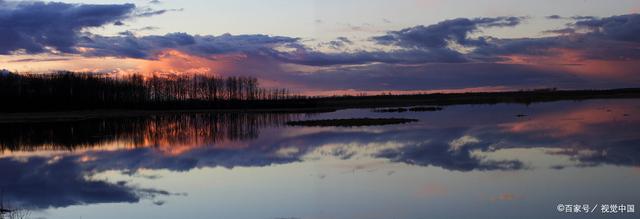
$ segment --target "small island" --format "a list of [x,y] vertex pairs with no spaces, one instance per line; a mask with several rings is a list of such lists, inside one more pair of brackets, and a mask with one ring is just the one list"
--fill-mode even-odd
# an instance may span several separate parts
[[352,118],[350,119],[337,119],[317,120],[295,121],[291,121],[286,123],[287,125],[292,126],[322,127],[347,127],[370,126],[395,125],[400,124],[404,124],[419,121],[415,119],[397,118]]

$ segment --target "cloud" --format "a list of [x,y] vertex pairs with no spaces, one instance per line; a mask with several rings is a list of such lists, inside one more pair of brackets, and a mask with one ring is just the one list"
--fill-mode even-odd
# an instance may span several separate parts
[[[396,31],[391,31],[384,35],[374,37],[370,40],[379,45],[400,47],[392,50],[360,50],[345,52],[339,52],[327,53],[314,50],[301,45],[297,45],[295,52],[277,52],[271,55],[284,62],[313,66],[351,65],[377,63],[402,64],[433,63],[457,63],[470,62],[474,60],[454,47],[453,43],[465,47],[474,47],[488,45],[486,37],[471,38],[470,34],[478,32],[483,28],[500,27],[512,27],[521,23],[524,18],[518,17],[497,17],[495,18],[482,18],[470,19],[462,18],[444,21],[430,26],[417,26]],[[340,48],[353,42],[341,38],[327,43],[335,49]]]
[[545,17],[548,19],[555,20],[559,19],[563,19],[565,18],[559,15],[552,15]]
[[[111,170],[132,173],[140,169],[180,171],[187,171],[195,168],[214,167],[234,168],[239,167],[261,167],[329,157],[345,160],[367,158],[385,159],[389,161],[419,166],[432,166],[455,171],[477,171],[520,170],[529,168],[524,162],[510,158],[482,156],[503,149],[541,149],[553,155],[567,156],[579,167],[602,165],[636,166],[640,165],[637,132],[640,120],[631,116],[624,125],[616,115],[636,115],[639,110],[632,102],[602,105],[602,101],[580,103],[554,103],[538,106],[528,119],[519,119],[514,116],[518,111],[511,108],[498,107],[493,110],[470,113],[465,109],[450,109],[440,112],[447,115],[431,117],[428,125],[378,130],[361,129],[341,130],[309,130],[299,133],[286,132],[259,136],[259,129],[246,138],[235,136],[220,137],[203,135],[199,138],[193,138],[193,130],[212,130],[206,127],[217,127],[216,134],[221,130],[231,130],[236,134],[240,130],[251,130],[256,121],[277,124],[281,122],[256,120],[241,115],[228,115],[228,121],[218,124],[219,120],[207,120],[202,117],[186,117],[172,125],[161,124],[153,127],[167,127],[166,131],[174,134],[157,134],[159,130],[154,129],[151,135],[140,124],[150,125],[146,120],[129,120],[135,123],[130,125],[123,121],[95,120],[71,122],[83,126],[53,123],[49,126],[34,128],[43,130],[10,134],[2,138],[25,138],[24,145],[31,141],[49,146],[64,140],[89,147],[90,143],[76,136],[96,137],[89,132],[79,135],[77,130],[90,130],[92,126],[101,127],[98,131],[108,138],[119,136],[132,136],[117,141],[137,146],[114,150],[110,149],[80,150],[64,156],[38,157],[18,160],[7,158],[0,159],[1,173],[0,186],[10,191],[11,199],[41,207],[54,206],[60,207],[79,204],[125,202],[136,202],[141,199],[170,194],[166,191],[133,187],[123,183],[113,183],[91,180],[84,177],[88,173],[98,173]],[[72,137],[67,138],[56,129],[75,130]],[[171,116],[152,118],[155,122],[176,119]],[[155,139],[140,139],[140,136],[155,136]],[[497,120],[495,115],[511,115]],[[175,150],[181,153],[167,153],[167,150]],[[94,143],[99,146],[108,142]],[[24,150],[34,150],[33,146]],[[262,115],[266,118],[274,115]]]
[[[384,150],[375,156],[388,159],[394,162],[401,162],[413,165],[426,166],[434,166],[441,167],[448,170],[463,171],[517,170],[526,168],[522,162],[517,160],[485,160],[480,157],[474,156],[472,150],[478,150],[485,151],[489,150],[490,143],[474,142],[469,142],[463,147],[456,151],[450,150],[449,142],[453,141],[458,138],[456,135],[460,135],[462,130],[453,129],[443,130],[421,130],[427,138],[402,148],[390,149]],[[413,139],[418,139],[414,136]]]
[[[307,157],[311,154],[323,156],[333,156],[337,158],[347,160],[356,157],[371,157],[385,159],[395,162],[405,163],[411,165],[440,167],[447,170],[464,171],[517,170],[526,168],[522,162],[515,160],[488,160],[473,155],[472,151],[476,150],[487,151],[494,141],[485,142],[469,143],[458,151],[451,151],[449,143],[463,135],[466,129],[462,128],[452,128],[430,129],[414,129],[392,130],[380,132],[354,131],[346,132],[325,131],[298,136],[280,141],[278,145],[290,145],[295,143],[301,147],[298,151],[307,152],[301,154]],[[301,146],[299,142],[306,142]]]
[[49,3],[28,1],[14,3],[0,2],[0,38],[0,54],[10,54],[14,52],[23,52],[29,54],[51,52],[58,51],[64,53],[78,53],[75,47],[79,40],[82,31],[87,28],[104,26],[105,25],[115,23],[127,18],[135,10],[135,5],[131,4],[94,5],[88,4],[72,4],[53,2]]
[[334,40],[330,41],[326,43],[322,43],[321,46],[326,45],[334,49],[339,49],[343,48],[348,45],[352,45],[355,43],[346,37],[338,37]]
[[173,49],[188,53],[192,55],[197,55],[206,57],[214,55],[236,53],[258,53],[262,52],[275,53],[275,48],[279,46],[284,46],[297,43],[300,39],[296,38],[275,36],[259,35],[235,35],[226,34],[218,36],[210,36],[192,35],[185,33],[172,33],[160,36],[155,35],[149,36],[137,37],[132,35],[108,37],[97,35],[86,37],[78,45],[89,50],[82,55],[89,56],[96,56],[100,57],[104,56],[123,57],[147,59],[154,59],[156,54],[164,50]]
[[[491,43],[478,47],[469,55],[480,60],[513,61],[514,57],[528,56],[530,60],[548,59],[568,63],[594,67],[591,63],[598,61],[618,61],[617,65],[624,65],[631,69],[630,65],[640,60],[640,53],[637,49],[640,45],[640,14],[635,14],[598,18],[586,16],[574,17],[575,22],[567,24],[566,28],[545,31],[544,34],[553,34],[554,36],[534,38],[492,39]],[[605,69],[599,68],[599,70],[605,70],[599,75],[616,75],[616,68],[609,68]],[[537,63],[549,66],[549,63]],[[609,65],[604,62],[599,65]],[[572,60],[566,60],[569,56]]]
[[270,56],[283,62],[311,66],[325,66],[348,65],[353,65],[377,63],[402,64],[435,63],[456,63],[469,62],[464,56],[457,52],[447,49],[417,50],[402,50],[390,52],[388,51],[367,51],[345,52],[328,53],[317,51],[310,49],[301,47],[294,52],[287,52],[273,51]]
[[[144,127],[150,124],[147,120],[99,120],[70,122],[62,124],[56,123],[46,123],[32,128],[28,139],[25,135],[12,133],[27,133],[19,131],[28,127],[7,127],[2,130],[14,129],[15,131],[0,135],[0,142],[12,150],[31,150],[45,145],[67,150],[79,147],[99,146],[113,142],[128,142],[138,147],[131,149],[86,151],[56,160],[60,167],[71,172],[64,176],[73,181],[68,183],[81,184],[79,177],[71,177],[72,173],[81,177],[83,173],[97,173],[111,170],[120,171],[135,171],[141,169],[184,171],[205,167],[258,167],[302,161],[312,152],[330,145],[347,145],[343,148],[334,148],[330,150],[323,150],[341,159],[350,159],[356,156],[364,156],[388,159],[392,161],[424,166],[430,165],[459,171],[517,169],[523,166],[516,161],[492,161],[473,156],[471,150],[487,150],[494,140],[470,141],[455,151],[450,150],[450,143],[465,135],[466,129],[428,129],[392,130],[376,133],[361,131],[342,133],[327,131],[291,136],[271,136],[260,138],[260,141],[248,141],[258,138],[261,127],[256,127],[255,122],[237,122],[241,121],[259,121],[273,125],[281,124],[280,119],[272,121],[263,119],[274,119],[277,115],[225,115],[190,117],[171,117],[154,119],[154,121],[165,121],[157,127],[185,127],[177,131],[171,128],[165,129],[168,134],[150,135]],[[204,127],[216,127],[217,131],[211,132],[212,136],[202,135],[195,138],[193,132]],[[28,160],[35,165],[24,165],[36,171],[49,160],[42,158]],[[223,147],[239,140],[247,144],[241,147]],[[180,126],[192,120],[199,121],[200,126]],[[366,153],[356,148],[372,146]],[[103,135],[105,139],[95,138],[97,130]],[[44,172],[58,166],[42,166]],[[79,135],[77,130],[84,130],[85,134]],[[149,136],[149,139],[142,139],[138,136]],[[6,173],[7,176],[13,176],[18,173]],[[8,161],[4,161],[10,163],[0,166],[15,165]],[[126,201],[138,201],[131,197]],[[71,136],[86,136],[86,138],[70,137]],[[154,132],[165,132],[154,128]],[[16,175],[17,179],[25,178]]]
[[129,170],[136,171],[140,169],[166,170],[177,171],[188,171],[195,168],[212,167],[222,167],[231,169],[237,167],[261,167],[278,164],[285,164],[299,161],[299,152],[296,156],[286,157],[275,156],[275,150],[267,149],[263,149],[256,146],[238,149],[233,149],[216,148],[212,146],[199,148],[195,147],[183,153],[173,156],[165,154],[152,148],[143,148],[132,150],[104,151],[99,152],[87,153],[87,155],[96,158],[85,164],[88,170],[99,172],[113,170],[118,171]]
[[145,27],[134,29],[134,31],[150,31],[159,29],[159,27],[151,26],[145,26]]
[[428,90],[451,89],[460,89],[472,87],[495,86],[503,86],[513,89],[517,89],[529,87],[537,87],[541,84],[553,87],[575,87],[579,85],[594,85],[586,78],[546,69],[540,69],[533,66],[517,64],[473,63],[440,63],[438,64],[410,65],[378,64],[359,66],[350,66],[333,68],[317,71],[312,74],[300,74],[292,73],[285,76],[281,80],[287,79],[310,89],[320,89],[335,90],[352,89],[364,91],[409,90]]
[[[638,35],[638,16],[633,14],[601,18],[585,16],[571,18],[572,23],[561,29],[546,31],[544,37],[518,38],[502,38],[487,36],[482,32],[489,28],[513,27],[522,23],[526,17],[508,17],[462,18],[447,20],[431,25],[421,25],[387,32],[362,42],[343,37],[317,44],[318,48],[310,47],[302,38],[259,34],[245,35],[195,35],[184,33],[138,36],[138,32],[154,29],[132,29],[115,36],[106,36],[81,32],[87,25],[75,25],[70,34],[56,35],[66,43],[49,43],[52,33],[40,34],[41,30],[24,31],[28,25],[22,23],[11,26],[11,30],[20,30],[23,37],[16,43],[3,35],[0,40],[13,42],[0,44],[0,52],[52,53],[60,51],[63,55],[70,54],[92,58],[103,57],[131,58],[138,62],[148,62],[126,72],[156,72],[162,69],[147,66],[162,60],[166,54],[181,54],[187,57],[196,57],[197,62],[176,61],[171,64],[214,74],[222,72],[226,75],[238,74],[256,76],[270,83],[301,88],[305,86],[317,89],[328,89],[383,90],[393,88],[397,90],[419,89],[423,90],[435,87],[439,89],[465,88],[459,85],[515,87],[520,86],[532,87],[553,84],[561,88],[582,88],[592,86],[594,81],[609,77],[609,87],[634,85],[640,76],[631,71],[640,58]],[[120,15],[95,24],[100,25],[115,23],[144,14],[159,14],[167,11],[149,9],[137,10],[132,6]],[[66,20],[53,26],[74,26],[64,24]],[[184,69],[169,67],[168,71]],[[36,44],[22,43],[36,40]],[[67,7],[80,7],[80,5],[71,5]],[[226,63],[223,70],[220,63]]]
[[450,41],[454,41],[460,45],[469,46],[475,46],[487,44],[484,38],[470,39],[469,34],[479,31],[480,28],[499,27],[512,27],[521,23],[522,18],[516,17],[498,17],[496,18],[478,18],[474,19],[460,18],[451,20],[447,20],[430,26],[417,26],[396,31],[392,31],[382,36],[373,37],[374,41],[381,44],[399,46],[404,48],[425,49],[432,49],[445,48],[450,45]]
[[612,40],[629,42],[640,43],[640,14],[630,14],[628,15],[624,15],[601,18],[586,18],[578,21],[573,25],[577,28],[585,28],[591,31],[589,36]]
[[168,195],[169,193],[165,191],[150,189],[142,189],[128,186],[124,183],[111,183],[103,181],[88,179],[82,167],[76,163],[76,157],[71,156],[62,158],[31,157],[26,160],[17,160],[10,158],[0,158],[0,176],[0,185],[4,190],[5,200],[9,200],[14,204],[22,207],[42,209],[53,207],[65,207],[76,205],[106,203],[133,203],[138,202],[144,197],[154,197],[158,195]]
[[60,61],[64,61],[71,60],[71,58],[27,58],[23,59],[20,59],[7,61],[12,63],[27,62],[43,62]]
[[[447,21],[426,27],[422,26],[395,32],[391,32],[387,35],[374,38],[377,43],[384,44],[407,45],[411,43],[429,45],[430,49],[387,51],[379,50],[369,51],[359,50],[352,52],[344,52],[328,53],[317,51],[303,45],[299,38],[261,35],[234,35],[226,34],[218,36],[204,35],[192,35],[185,33],[176,33],[138,37],[134,36],[134,32],[124,32],[119,36],[86,35],[81,37],[77,37],[78,33],[74,33],[75,38],[66,47],[66,53],[80,53],[85,56],[101,57],[105,56],[147,59],[154,59],[156,54],[164,50],[171,49],[194,55],[207,57],[213,55],[233,53],[255,54],[270,57],[286,63],[314,66],[349,65],[372,63],[376,62],[387,63],[432,63],[437,62],[456,63],[469,61],[464,55],[446,46],[451,38],[461,45],[483,44],[485,38],[469,39],[468,34],[475,32],[480,28],[513,26],[520,23],[521,18],[513,17],[494,18],[460,19]],[[340,37],[326,44],[338,49],[355,43],[345,37]],[[150,9],[141,13],[135,13],[130,16],[149,16],[153,14],[165,13],[166,10],[151,11]],[[422,35],[422,39],[413,39],[415,34]],[[111,20],[111,22],[120,22],[120,18]],[[76,47],[82,48],[82,52],[75,51]],[[389,43],[393,39],[398,41],[394,43]]]
[[[639,110],[630,103],[586,103],[571,107],[559,105],[555,109],[533,115],[527,120],[517,121],[500,124],[496,129],[482,133],[480,138],[495,138],[500,137],[505,144],[516,145],[523,148],[532,147],[543,147],[553,149],[549,154],[567,156],[576,161],[578,166],[616,165],[621,166],[636,166],[640,165],[638,157],[640,150],[636,146],[640,139],[634,131],[640,128],[640,118],[628,115],[636,115]],[[620,124],[620,118],[624,118],[625,124]]]
[[[511,27],[519,25],[526,18],[518,17],[477,18],[473,19],[462,18],[450,20],[427,26],[422,25],[389,32],[384,35],[376,36],[371,39],[374,44],[391,47],[387,49],[359,50],[351,50],[339,52],[321,52],[296,43],[293,51],[275,51],[271,56],[276,58],[281,62],[312,66],[335,66],[373,64],[378,63],[400,65],[409,64],[446,63],[515,63],[520,56],[528,56],[527,60],[535,60],[539,57],[554,59],[561,64],[592,65],[592,60],[614,60],[631,62],[640,58],[640,54],[637,50],[640,39],[640,15],[634,14],[601,18],[596,18],[587,16],[573,17],[576,22],[563,29],[545,31],[555,36],[531,38],[499,38],[478,35],[483,29],[495,27]],[[545,65],[548,72],[581,73],[585,70],[566,69],[561,67],[553,68],[557,64],[540,63],[541,70]],[[339,48],[346,45],[341,40],[329,41],[333,48]],[[607,69],[614,72],[602,72],[601,75],[607,74],[616,75],[619,71],[615,68]],[[567,52],[571,54],[572,60],[563,60]],[[531,62],[522,64],[536,65],[539,63]],[[617,63],[627,66],[629,63]],[[565,51],[559,55],[558,51]]]
[[576,32],[576,30],[572,28],[564,28],[562,29],[558,29],[542,31],[544,32],[542,33],[549,34],[566,35],[571,34],[575,34]]
[[140,9],[133,15],[136,17],[150,17],[164,14],[168,12],[179,12],[185,10],[183,9],[166,9],[154,10],[150,8],[143,8],[145,9]]

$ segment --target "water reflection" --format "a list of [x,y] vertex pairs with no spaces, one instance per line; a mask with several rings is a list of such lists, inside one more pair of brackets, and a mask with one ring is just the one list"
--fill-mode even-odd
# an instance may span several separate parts
[[4,151],[70,150],[108,146],[131,147],[155,147],[170,153],[179,153],[188,149],[193,146],[213,144],[226,141],[238,141],[254,139],[258,137],[261,128],[281,125],[288,120],[301,116],[296,114],[248,113],[217,113],[213,114],[191,113],[189,114],[167,114],[142,117],[98,119],[64,122],[0,124],[0,148]]
[[[157,195],[171,195],[167,191],[136,187],[123,182],[110,182],[93,179],[92,174],[103,171],[112,170],[131,172],[142,168],[184,171],[200,166],[214,166],[219,165],[232,167],[240,163],[261,163],[266,166],[271,163],[262,153],[256,152],[255,156],[245,161],[240,161],[250,155],[237,151],[217,148],[217,144],[232,145],[236,142],[254,139],[259,136],[260,129],[267,127],[277,127],[292,119],[305,116],[296,114],[238,113],[218,113],[216,114],[177,114],[155,115],[144,117],[97,119],[79,121],[34,123],[0,124],[0,146],[5,155],[0,159],[0,185],[5,191],[5,198],[14,201],[13,205],[41,208],[57,207],[101,203],[139,202],[141,198],[153,198]],[[209,148],[200,154],[194,151],[198,148]],[[237,161],[226,164],[224,160],[232,159],[239,157]],[[276,162],[290,162],[289,159]],[[31,154],[23,152],[35,152]]]
[[11,201],[13,205],[39,208],[60,207],[75,205],[102,203],[134,203],[140,201],[141,197],[151,197],[160,194],[165,195],[169,192],[159,190],[138,188],[128,186],[124,183],[112,183],[88,179],[87,174],[74,157],[58,157],[52,158],[32,157],[24,160],[8,159],[0,159],[1,173],[0,185],[5,189],[5,199]]
[[[405,187],[417,187],[418,194],[448,197],[456,193],[442,183],[411,184],[423,175],[398,176],[404,168],[418,168],[431,171],[440,170],[451,178],[500,173],[543,173],[577,168],[586,171],[598,166],[611,168],[640,167],[640,102],[633,100],[606,100],[608,101],[564,102],[531,105],[454,106],[438,112],[405,112],[400,116],[421,120],[417,123],[401,125],[349,128],[286,127],[281,125],[292,119],[300,119],[308,116],[292,114],[175,114],[135,118],[99,119],[71,122],[0,125],[0,144],[6,152],[0,159],[0,185],[5,189],[7,198],[19,204],[42,209],[104,203],[139,203],[146,199],[169,206],[164,200],[181,192],[139,185],[135,176],[142,176],[149,181],[158,183],[173,180],[169,178],[145,176],[141,172],[168,171],[191,176],[204,169],[221,168],[240,173],[237,168],[255,170],[254,175],[260,175],[265,168],[283,168],[278,173],[291,181],[282,182],[288,187],[302,187],[309,184],[298,182],[300,176],[287,167],[305,169],[323,162],[336,163],[329,167],[315,167],[314,180],[324,180],[333,177],[331,168],[341,167],[341,173],[353,173],[355,178],[358,170],[373,174],[376,170],[384,170],[378,177],[393,177],[400,181],[395,190],[392,184],[389,192]],[[360,109],[313,115],[313,119],[389,116]],[[526,189],[514,191],[502,191],[484,198],[492,203],[510,201],[527,201]],[[114,180],[113,172],[132,177],[127,180]],[[463,180],[461,188],[475,188],[474,182]],[[206,218],[206,214],[193,214],[193,218]],[[326,191],[333,194],[340,200],[340,192]],[[239,215],[228,215],[232,218],[247,218]],[[405,216],[410,219],[422,213]],[[627,181],[640,178],[627,176]],[[617,175],[608,177],[615,182]],[[186,200],[197,200],[187,195]],[[334,218],[351,218],[344,215]],[[253,196],[244,193],[237,196]]]

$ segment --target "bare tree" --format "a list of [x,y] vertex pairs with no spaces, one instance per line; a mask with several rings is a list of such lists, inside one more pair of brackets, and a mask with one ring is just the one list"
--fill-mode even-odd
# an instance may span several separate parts
[[7,73],[0,75],[0,95],[3,105],[0,111],[57,110],[107,109],[194,107],[209,108],[249,108],[258,106],[269,107],[286,103],[292,104],[295,97],[287,89],[279,88],[261,88],[257,78],[249,77],[231,77],[223,78],[203,75],[173,76],[160,76],[144,77],[139,75],[117,78],[101,75],[86,74],[69,72],[60,72],[51,74],[17,74]]

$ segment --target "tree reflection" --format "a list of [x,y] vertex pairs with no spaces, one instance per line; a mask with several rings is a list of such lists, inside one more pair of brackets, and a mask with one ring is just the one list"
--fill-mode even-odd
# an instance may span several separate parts
[[136,148],[137,147],[153,147],[162,148],[189,145],[189,146],[208,145],[228,141],[239,141],[255,139],[259,136],[260,129],[271,126],[278,126],[300,115],[296,114],[272,113],[193,113],[191,114],[166,114],[141,117],[117,118],[105,118],[76,121],[31,123],[0,124],[0,148],[4,151],[68,150],[109,146]]

